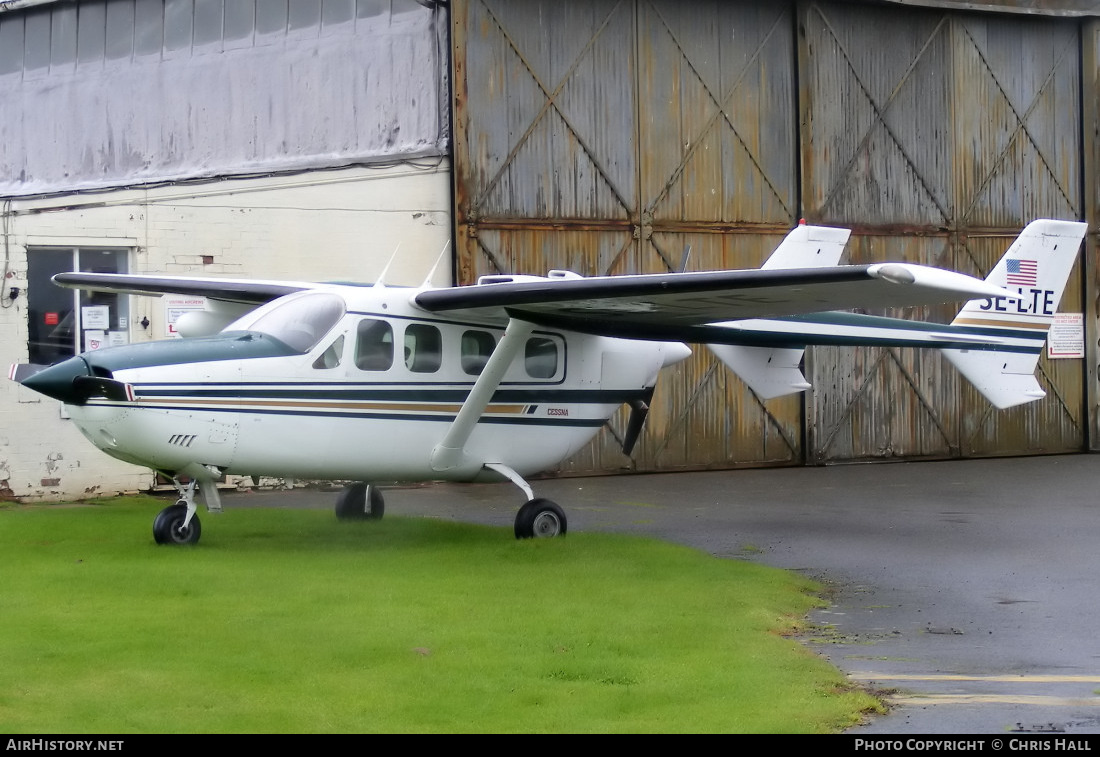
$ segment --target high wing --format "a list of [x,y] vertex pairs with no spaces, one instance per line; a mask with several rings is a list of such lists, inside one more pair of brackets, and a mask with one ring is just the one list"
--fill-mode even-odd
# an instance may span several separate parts
[[205,309],[190,311],[180,316],[175,326],[177,333],[184,337],[212,335],[254,308],[284,296],[316,287],[315,283],[301,282],[149,275],[68,272],[55,275],[52,280],[59,286],[89,291],[150,296],[161,296],[165,294],[182,294],[206,297],[207,301]]
[[70,272],[57,274],[53,278],[54,283],[64,287],[89,291],[158,296],[165,294],[191,294],[225,302],[249,305],[259,305],[286,295],[312,288],[316,284],[309,283],[221,278],[203,278],[126,274],[111,274]]
[[[413,296],[414,304],[428,311],[499,321],[517,318],[539,325],[631,338],[705,341],[695,329],[713,323],[846,309],[919,306],[987,297],[1017,298],[1018,294],[962,274],[915,264],[884,263],[867,265],[743,270],[592,277],[586,278],[570,272],[552,271],[549,276],[486,276],[471,286],[418,290]],[[245,309],[291,294],[316,287],[318,283],[242,279],[74,272],[55,275],[55,284],[83,290],[157,296],[170,293],[191,294]]]
[[584,278],[565,272],[552,271],[548,278],[524,276],[487,276],[476,285],[419,291],[412,299],[425,310],[469,317],[511,317],[541,325],[607,335],[651,339],[693,340],[694,327],[717,322],[847,309],[919,306],[989,297],[1018,298],[1017,294],[962,274],[914,264],[884,263],[852,266],[631,275]]

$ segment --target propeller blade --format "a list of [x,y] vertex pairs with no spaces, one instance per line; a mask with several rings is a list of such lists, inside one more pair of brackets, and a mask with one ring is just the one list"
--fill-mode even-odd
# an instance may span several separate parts
[[648,404],[642,400],[636,399],[630,401],[631,412],[629,417],[626,432],[622,444],[623,453],[629,457],[639,437],[645,422],[649,409]]
[[82,376],[74,379],[73,384],[74,395],[79,400],[70,404],[85,404],[90,397],[101,397],[109,400],[127,402],[133,402],[135,398],[132,385],[109,378],[94,376]]
[[27,378],[48,367],[48,365],[30,364],[11,364],[9,371],[9,379],[21,383]]

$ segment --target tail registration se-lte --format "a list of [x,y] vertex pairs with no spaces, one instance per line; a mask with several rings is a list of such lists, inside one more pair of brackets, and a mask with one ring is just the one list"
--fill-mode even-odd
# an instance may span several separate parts
[[[437,480],[510,480],[526,494],[515,520],[516,538],[565,534],[567,518],[558,504],[536,497],[524,476],[549,468],[583,447],[624,403],[632,408],[623,447],[628,455],[640,432],[660,370],[689,356],[687,342],[704,344],[764,399],[809,388],[799,366],[806,345],[895,345],[939,348],[995,407],[1005,408],[1043,397],[1034,369],[1087,227],[1081,223],[1041,220],[1029,224],[985,281],[945,270],[910,264],[837,265],[850,233],[845,229],[799,225],[760,269],[598,277],[551,270],[548,276],[488,275],[469,287],[430,288],[84,273],[59,273],[54,282],[70,288],[148,295],[176,293],[207,296],[209,308],[177,324],[183,338],[92,350],[50,366],[13,365],[11,379],[64,403],[73,422],[93,444],[112,457],[156,470],[175,481],[181,499],[158,514],[152,531],[158,544],[193,544],[201,536],[195,496],[214,512],[222,508],[215,482],[227,474],[360,482],[346,488],[336,502],[337,515],[347,518],[381,518],[385,504],[374,482]],[[914,306],[966,301],[954,323],[945,325],[838,312],[847,309]]]

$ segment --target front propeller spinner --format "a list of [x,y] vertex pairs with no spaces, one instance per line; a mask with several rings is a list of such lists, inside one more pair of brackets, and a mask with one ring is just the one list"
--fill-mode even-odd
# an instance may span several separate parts
[[93,397],[117,401],[134,401],[134,393],[131,385],[113,379],[108,372],[94,371],[83,356],[76,356],[49,366],[41,366],[25,364],[12,366],[9,377],[30,389],[69,405],[84,405]]

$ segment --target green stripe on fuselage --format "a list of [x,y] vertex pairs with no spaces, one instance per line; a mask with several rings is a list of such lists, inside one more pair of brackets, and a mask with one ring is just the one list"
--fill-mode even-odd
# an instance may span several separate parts
[[208,337],[198,337],[129,344],[83,353],[84,360],[95,369],[112,371],[149,367],[272,357],[290,356],[300,354],[281,341],[259,332],[241,331],[224,333]]

